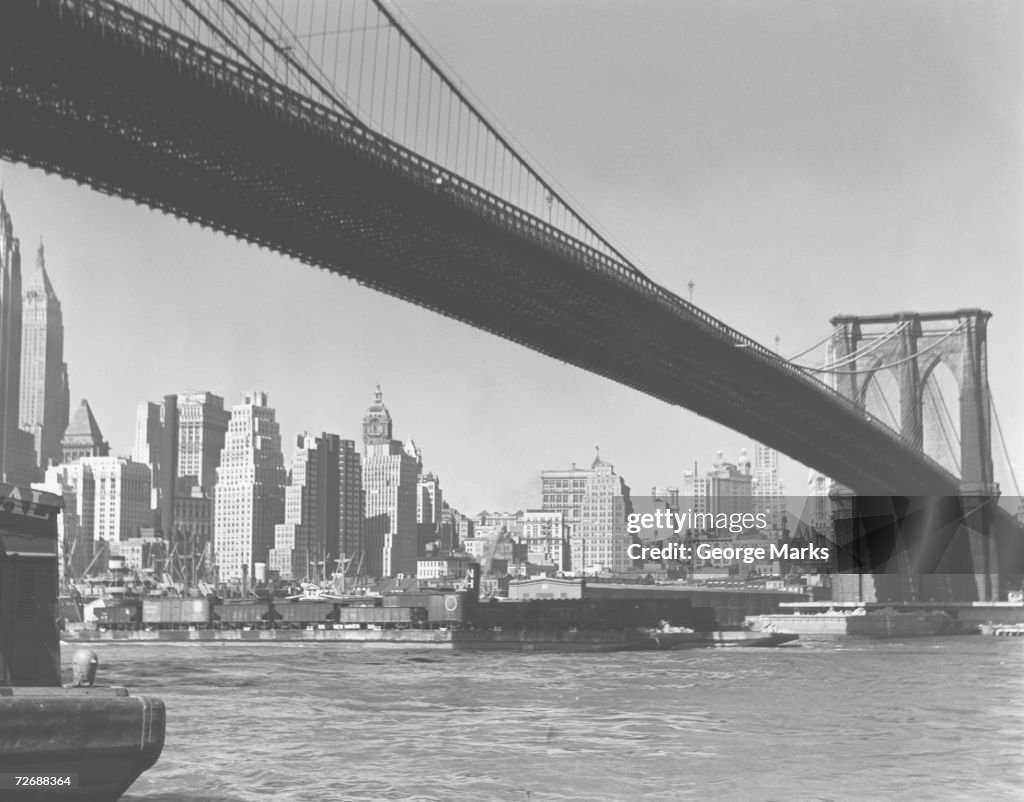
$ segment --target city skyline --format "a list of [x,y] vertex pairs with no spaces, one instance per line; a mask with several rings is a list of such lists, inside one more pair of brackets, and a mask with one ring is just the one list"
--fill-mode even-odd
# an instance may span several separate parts
[[[478,13],[464,4],[440,7],[405,1],[398,6],[495,115],[654,278],[682,296],[692,279],[696,304],[767,345],[780,335],[782,354],[797,352],[827,334],[833,313],[990,308],[989,358],[993,390],[1019,477],[1022,448],[1021,294],[1020,187],[1014,169],[1021,157],[1019,44],[1006,33],[1013,21],[952,4],[926,8],[809,10],[789,4],[737,13],[732,5],[650,6],[638,14],[604,3],[586,16],[587,38],[566,36],[578,22],[568,8],[523,9],[499,2]],[[635,490],[677,484],[695,459],[704,471],[720,449],[732,461],[752,440],[605,380],[308,267],[19,166],[2,164],[0,175],[24,251],[42,235],[47,245],[47,267],[63,305],[72,403],[88,398],[113,453],[130,454],[135,404],[186,388],[207,389],[232,402],[246,389],[260,388],[273,398],[287,443],[302,431],[333,431],[352,440],[377,381],[403,433],[423,447],[451,502],[461,510],[535,508],[540,494],[539,471],[589,462],[597,444]],[[786,458],[780,469],[790,496],[805,489],[807,471]],[[627,46],[612,66],[597,57],[614,39],[646,41],[642,54]],[[607,95],[644,122],[642,128],[609,117]],[[1013,492],[995,442],[996,472],[1005,494]],[[800,58],[776,60],[782,41]],[[771,28],[770,47],[758,38],[759,25]],[[856,48],[870,39],[870,65]],[[544,70],[558,70],[560,81],[543,82]],[[844,47],[829,50],[842,28]]]

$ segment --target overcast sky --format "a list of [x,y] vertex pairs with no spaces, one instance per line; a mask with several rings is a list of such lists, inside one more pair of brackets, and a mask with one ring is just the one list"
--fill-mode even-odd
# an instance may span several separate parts
[[[798,352],[827,335],[831,315],[982,308],[994,313],[989,330],[990,379],[1020,479],[1024,462],[1024,284],[1022,280],[1022,129],[1024,5],[1016,2],[761,2],[493,2],[399,0],[393,3],[496,119],[654,279],[683,296],[692,279],[695,303],[771,348],[779,335],[783,355]],[[592,461],[595,444],[640,496],[654,484],[679,484],[694,460],[708,468],[719,448],[734,458],[750,439],[631,390],[312,268],[22,166],[1,164],[0,177],[28,267],[42,236],[52,282],[63,303],[72,403],[87,397],[114,452],[131,452],[136,402],[187,389],[210,389],[236,404],[243,389],[266,389],[289,444],[299,430],[332,431],[355,440],[378,381],[400,438],[415,438],[453,505],[464,510],[539,507],[539,471]],[[788,494],[804,492],[807,469],[784,460]],[[997,455],[997,479],[1012,493],[1003,460]]]

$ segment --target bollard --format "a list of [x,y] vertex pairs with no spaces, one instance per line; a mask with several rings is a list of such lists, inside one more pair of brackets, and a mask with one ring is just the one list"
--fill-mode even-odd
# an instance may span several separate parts
[[72,658],[73,683],[71,687],[89,687],[94,686],[98,664],[98,657],[94,651],[83,648],[76,651]]

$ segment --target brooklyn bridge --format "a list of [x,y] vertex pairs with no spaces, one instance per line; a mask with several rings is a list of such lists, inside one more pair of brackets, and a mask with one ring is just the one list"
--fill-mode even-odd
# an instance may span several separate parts
[[[852,570],[922,576],[941,577],[906,591],[924,598],[1003,599],[1024,568],[1020,523],[998,503],[992,453],[996,424],[987,373],[987,311],[973,308],[834,318],[826,338],[830,356],[823,366],[786,359],[648,278],[579,213],[478,110],[384,5],[375,1],[310,5],[287,21],[272,3],[199,0],[123,3],[106,0],[9,0],[0,10],[0,155],[288,255],[697,413],[785,453],[836,481],[836,538]],[[936,397],[936,372],[951,374],[959,391],[954,403]],[[309,46],[312,28],[336,33]]]

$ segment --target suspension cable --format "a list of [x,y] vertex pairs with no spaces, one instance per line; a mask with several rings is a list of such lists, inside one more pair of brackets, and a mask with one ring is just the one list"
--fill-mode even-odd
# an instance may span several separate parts
[[829,370],[847,365],[880,348],[909,326],[909,322],[903,322],[861,346],[849,354],[820,366],[814,366],[794,365],[800,369]]
[[991,411],[996,423],[996,427],[1003,452],[1004,458],[1007,464],[1011,479],[1017,496],[1021,497],[1021,492],[1013,466],[1013,463],[1008,449],[1007,448],[1003,430],[999,416],[995,404],[994,396],[989,393]]
[[954,334],[958,333],[966,325],[966,321],[949,331],[942,337],[929,345],[925,348],[895,362],[880,365],[870,368],[848,371],[837,370],[826,368],[811,368],[803,366],[795,366],[801,370],[811,373],[821,373],[841,375],[859,375],[896,367],[914,360],[938,346]]

